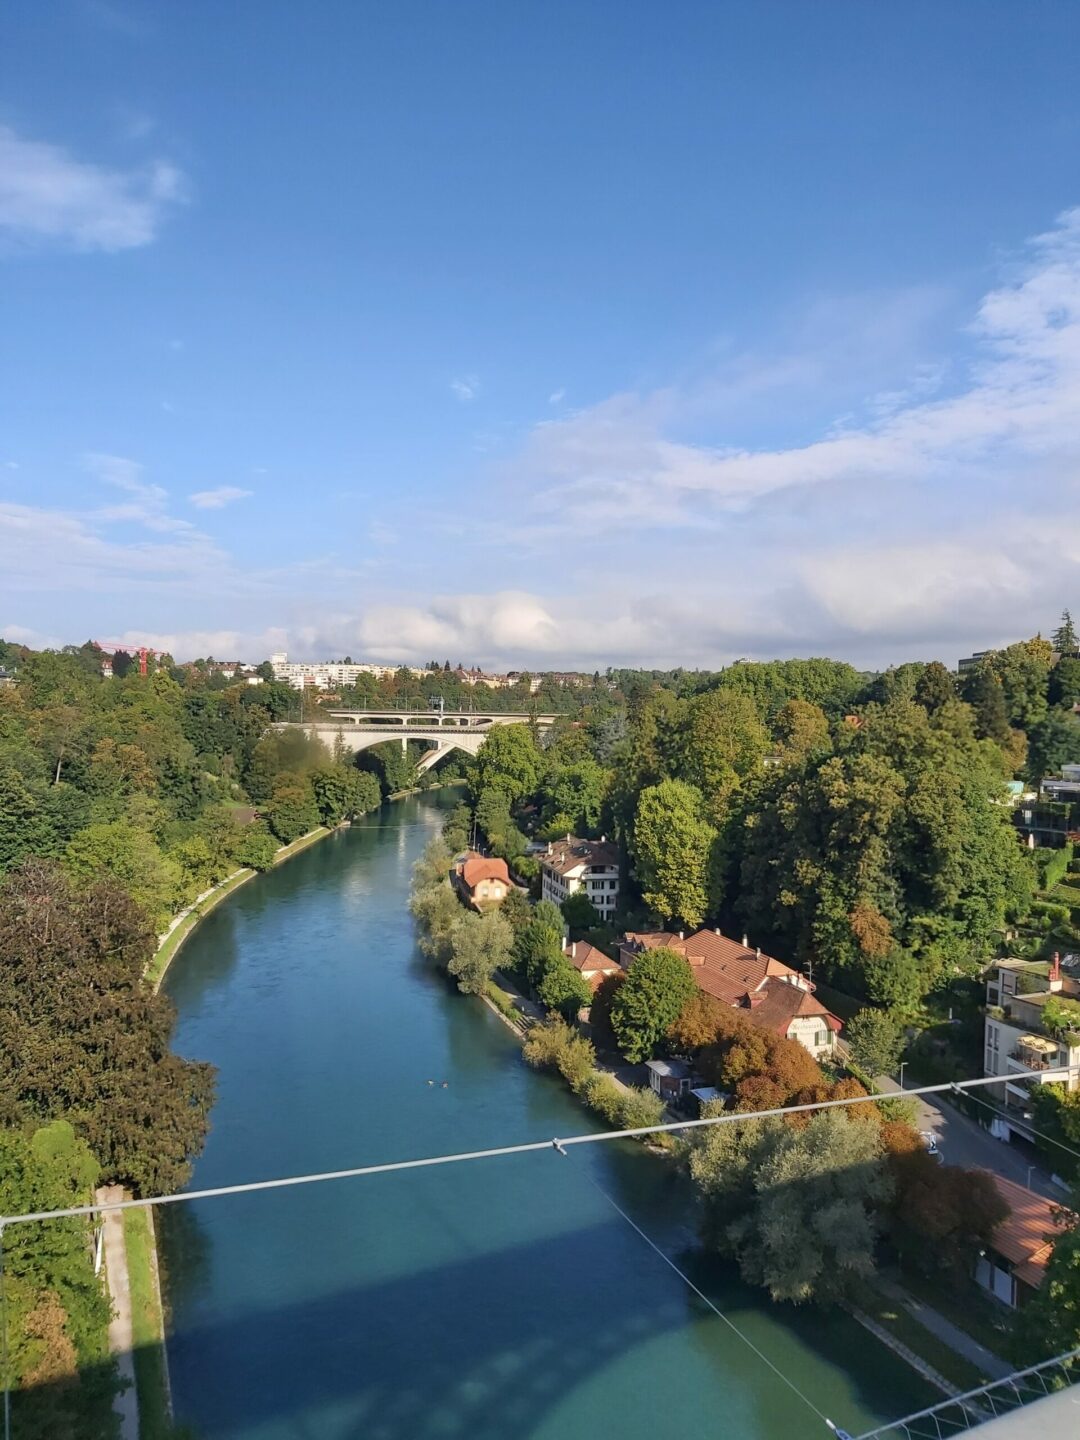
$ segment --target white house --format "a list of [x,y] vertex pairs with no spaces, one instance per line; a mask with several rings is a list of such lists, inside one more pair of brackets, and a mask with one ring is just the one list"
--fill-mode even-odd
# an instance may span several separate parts
[[603,919],[611,918],[618,907],[620,888],[618,848],[604,837],[596,841],[567,836],[564,840],[550,842],[538,857],[541,866],[542,898],[559,906],[571,895],[583,890]]

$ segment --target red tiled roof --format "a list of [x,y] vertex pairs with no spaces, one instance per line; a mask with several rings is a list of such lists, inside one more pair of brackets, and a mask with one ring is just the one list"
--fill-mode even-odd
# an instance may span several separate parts
[[594,971],[608,973],[616,973],[621,967],[603,951],[585,941],[578,941],[564,947],[564,953],[571,964],[580,971]]
[[1008,1217],[999,1224],[994,1233],[993,1246],[998,1253],[1013,1263],[1014,1275],[1034,1289],[1041,1284],[1054,1241],[1061,1232],[1062,1227],[1055,1224],[1054,1215],[1061,1208],[1027,1188],[989,1171],[984,1171],[992,1180],[1010,1211]]
[[[796,971],[773,957],[732,940],[715,930],[703,929],[684,938],[671,932],[628,932],[624,938],[624,958],[631,964],[633,953],[658,948],[667,948],[685,956],[700,989],[731,1006],[746,1008],[748,1017],[762,1027],[786,1035],[793,1019],[821,1015],[830,1029],[838,1031],[842,1025],[811,992],[792,981],[799,979]],[[749,1002],[751,996],[760,998],[751,1006]]]
[[793,1020],[799,1018],[823,1017],[826,1021],[832,1018],[824,1005],[809,992],[783,980],[771,979],[766,981],[763,991],[755,992],[765,997],[749,1008],[749,1017],[757,1025],[786,1036]]
[[477,884],[486,879],[500,880],[508,886],[511,882],[506,862],[499,858],[487,858],[473,855],[463,863],[460,871],[463,882],[468,889],[473,890]]

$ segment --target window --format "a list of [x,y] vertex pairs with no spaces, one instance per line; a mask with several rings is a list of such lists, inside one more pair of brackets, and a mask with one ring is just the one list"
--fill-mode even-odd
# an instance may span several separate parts
[[997,986],[988,985],[987,992],[987,1003],[995,1006],[1000,1003],[1000,992]]
[[815,1048],[822,1048],[826,1046],[827,1042],[827,1034],[826,1030],[822,1029],[815,1032],[814,1043]]

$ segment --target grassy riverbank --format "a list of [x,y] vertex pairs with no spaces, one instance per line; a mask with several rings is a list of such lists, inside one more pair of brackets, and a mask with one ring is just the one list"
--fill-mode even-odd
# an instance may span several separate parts
[[133,1355],[141,1440],[171,1440],[175,1433],[171,1417],[164,1336],[164,1322],[158,1282],[155,1240],[152,1220],[148,1211],[140,1209],[124,1211],[123,1224],[131,1304]]
[[155,990],[159,987],[167,969],[178,951],[201,919],[227,896],[257,873],[250,869],[242,869],[228,877],[192,907],[190,911],[162,942],[147,968],[146,978]]

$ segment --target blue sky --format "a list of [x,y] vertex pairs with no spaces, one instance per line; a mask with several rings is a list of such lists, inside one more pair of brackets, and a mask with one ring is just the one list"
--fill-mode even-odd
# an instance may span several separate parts
[[98,638],[150,641],[184,656],[342,655],[541,667],[721,663],[740,655],[836,654],[863,664],[960,654],[1052,626],[1063,604],[1080,604],[1080,7],[1055,0],[911,0],[899,7],[844,0],[689,0],[677,6],[628,0],[268,4],[261,0],[154,5],[125,0],[9,0],[0,17],[0,289],[0,634],[38,644]]

